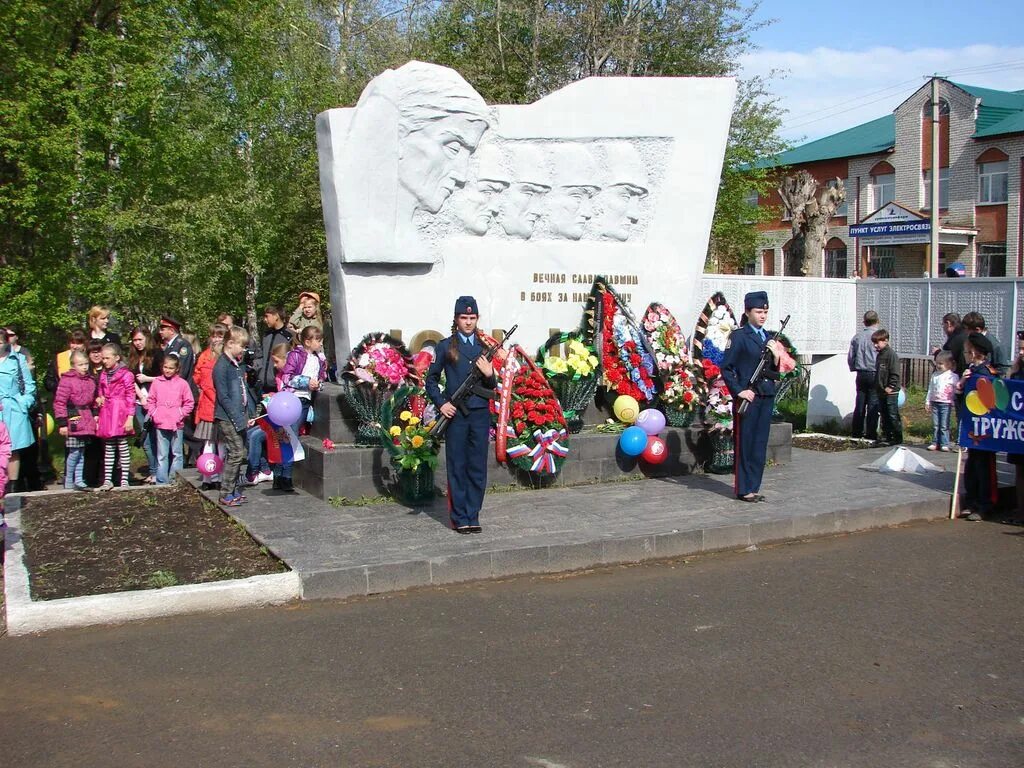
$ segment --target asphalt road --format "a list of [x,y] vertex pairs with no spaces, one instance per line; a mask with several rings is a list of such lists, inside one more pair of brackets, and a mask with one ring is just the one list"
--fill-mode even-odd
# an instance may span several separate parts
[[709,766],[847,768],[1018,768],[1024,764],[1024,530],[995,524],[934,523],[741,553],[557,577],[524,578],[335,603],[326,602],[0,640],[0,766],[345,766],[580,768]]

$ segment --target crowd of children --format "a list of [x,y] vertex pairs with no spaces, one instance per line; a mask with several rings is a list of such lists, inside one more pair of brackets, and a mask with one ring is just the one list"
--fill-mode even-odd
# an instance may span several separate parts
[[[261,345],[224,313],[209,328],[206,348],[200,352],[175,319],[162,316],[155,335],[144,327],[131,328],[125,353],[119,335],[109,330],[110,311],[101,305],[89,309],[85,329],[75,329],[67,334],[68,347],[50,360],[43,381],[52,398],[52,416],[65,445],[64,488],[106,490],[131,484],[130,440],[143,448],[148,462],[142,482],[163,486],[200,453],[219,453],[223,459],[223,473],[206,477],[205,488],[222,490],[221,502],[234,506],[245,502],[244,486],[273,479],[275,488],[291,491],[291,460],[271,465],[266,454],[267,434],[256,422],[270,395],[283,390],[294,392],[304,405],[296,433],[309,417],[313,399],[327,375],[327,362],[323,352],[323,321],[316,292],[304,292],[287,328],[285,312],[278,306],[266,306],[263,316],[268,328]],[[8,337],[0,342],[0,499],[18,479],[21,455],[38,455],[46,443],[43,401],[36,397],[33,356],[17,344],[17,334],[4,330]],[[296,439],[282,430],[279,437]]]
[[[951,416],[963,409],[965,385],[972,378],[994,379],[1005,375],[1013,379],[1024,379],[1024,332],[1018,332],[1016,353],[1012,366],[1003,361],[998,342],[987,331],[983,316],[976,312],[970,312],[962,318],[952,312],[944,316],[942,322],[948,338],[944,346],[933,350],[934,367],[925,398],[925,408],[932,418],[932,440],[926,450],[949,452],[954,442],[951,436]],[[889,344],[889,333],[884,329],[872,330],[869,337],[876,354],[874,383],[880,445],[897,445],[903,442],[902,423],[899,411],[899,399],[902,387],[900,359]],[[996,453],[965,445],[967,449],[963,480],[964,499],[960,516],[973,521],[983,520],[993,512],[997,499]],[[1016,469],[1017,513],[1024,514],[1024,455],[1008,454],[1007,459]],[[869,435],[875,432],[871,408],[867,407],[860,412],[869,419],[864,428]],[[877,321],[877,314],[870,312],[865,315],[866,330],[871,331]],[[856,336],[851,343],[851,371],[858,357]]]

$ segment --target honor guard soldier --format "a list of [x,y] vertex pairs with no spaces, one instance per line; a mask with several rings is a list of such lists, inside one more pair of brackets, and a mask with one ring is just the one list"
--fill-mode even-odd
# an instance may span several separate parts
[[[777,381],[779,377],[780,344],[776,341],[769,341],[763,327],[767,317],[769,306],[767,293],[763,291],[746,293],[744,300],[745,317],[741,327],[733,332],[721,368],[722,376],[734,400],[735,492],[737,499],[746,502],[764,501],[764,497],[759,493],[764,467]],[[759,381],[750,381],[766,349],[771,353],[770,364],[765,366]],[[742,400],[750,404],[741,415],[738,410]]]
[[[469,375],[473,366],[478,367],[483,377],[482,386],[493,391],[496,385],[496,378],[490,361],[480,355],[485,351],[476,331],[479,314],[476,300],[471,296],[460,296],[455,304],[452,334],[437,344],[435,357],[427,373],[425,388],[428,395],[440,413],[450,420],[445,437],[446,464],[448,487],[448,504],[452,528],[459,534],[480,533],[479,514],[483,502],[487,472],[487,457],[491,419],[489,400],[479,394],[471,394],[465,402],[468,410],[466,415],[451,402],[452,396]],[[441,372],[445,374],[445,390],[440,391]]]

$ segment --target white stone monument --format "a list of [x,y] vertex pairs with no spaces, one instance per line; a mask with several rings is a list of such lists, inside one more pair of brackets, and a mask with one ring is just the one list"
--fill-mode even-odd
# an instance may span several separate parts
[[340,358],[370,330],[398,330],[414,351],[425,338],[448,335],[454,298],[467,293],[477,297],[485,330],[521,325],[516,341],[534,350],[554,329],[569,330],[580,324],[581,306],[596,275],[605,275],[638,312],[657,299],[683,318],[692,314],[701,300],[695,289],[703,268],[735,92],[732,78],[591,78],[576,82],[528,106],[487,106],[469,84],[452,69],[414,61],[378,76],[366,87],[356,107],[328,110],[316,118],[336,347]]

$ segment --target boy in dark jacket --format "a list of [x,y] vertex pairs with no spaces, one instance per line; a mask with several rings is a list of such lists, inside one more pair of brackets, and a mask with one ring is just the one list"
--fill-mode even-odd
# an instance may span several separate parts
[[225,494],[219,501],[226,506],[237,506],[247,501],[240,491],[241,467],[246,458],[245,433],[254,423],[257,400],[247,383],[245,367],[241,362],[250,337],[244,328],[232,327],[225,341],[223,351],[214,366],[213,378],[216,394],[214,415],[222,442],[226,447],[226,456],[221,483]]
[[898,398],[901,387],[901,367],[899,357],[889,344],[889,335],[886,330],[881,329],[872,333],[871,340],[877,354],[876,361],[876,384],[880,406],[881,428],[885,443],[897,445],[903,443],[902,423],[899,411]]

